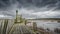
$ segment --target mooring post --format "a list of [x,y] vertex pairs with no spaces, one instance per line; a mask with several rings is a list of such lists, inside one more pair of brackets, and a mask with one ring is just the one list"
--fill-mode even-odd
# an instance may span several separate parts
[[25,26],[27,24],[27,20],[25,20]]
[[37,26],[36,22],[33,22],[33,30],[36,31],[37,31]]

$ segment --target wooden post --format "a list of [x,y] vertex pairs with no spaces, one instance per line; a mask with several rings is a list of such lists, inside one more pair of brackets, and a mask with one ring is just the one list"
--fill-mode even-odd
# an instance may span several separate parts
[[33,30],[36,31],[37,31],[37,26],[36,22],[33,22]]
[[27,24],[27,20],[25,20],[25,26]]

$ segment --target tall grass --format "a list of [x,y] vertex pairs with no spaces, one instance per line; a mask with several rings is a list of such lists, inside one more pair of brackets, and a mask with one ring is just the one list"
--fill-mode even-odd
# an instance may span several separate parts
[[8,20],[5,19],[3,28],[2,33],[2,34],[6,34],[7,24],[8,26]]

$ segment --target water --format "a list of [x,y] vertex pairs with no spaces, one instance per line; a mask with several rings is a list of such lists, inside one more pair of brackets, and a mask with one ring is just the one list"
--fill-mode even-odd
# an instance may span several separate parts
[[47,22],[41,22],[43,23],[37,22],[37,27],[43,27],[45,29],[49,28],[50,30],[54,30],[54,28],[60,28],[60,23],[55,23],[49,22],[51,23]]

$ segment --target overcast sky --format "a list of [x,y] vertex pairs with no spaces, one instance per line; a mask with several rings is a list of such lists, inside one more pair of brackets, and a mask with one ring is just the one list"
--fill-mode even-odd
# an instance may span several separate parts
[[28,18],[60,18],[60,0],[0,0],[0,17],[10,17],[8,18],[16,16],[15,15],[15,11],[18,10],[20,15],[21,13],[23,17]]

